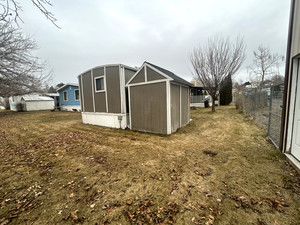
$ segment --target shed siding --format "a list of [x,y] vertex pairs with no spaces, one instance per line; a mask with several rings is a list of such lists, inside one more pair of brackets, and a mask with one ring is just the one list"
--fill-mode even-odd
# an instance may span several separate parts
[[125,84],[127,84],[127,83],[133,76],[136,72],[136,71],[125,68]]
[[180,86],[172,84],[171,85],[171,131],[172,133],[176,131],[180,126]]
[[189,92],[189,88],[181,86],[181,126],[182,126],[186,125],[189,121]]
[[121,113],[121,104],[120,87],[119,68],[118,66],[115,66],[111,67],[106,67],[106,86],[107,90],[106,90],[108,106],[108,113]]
[[24,101],[26,109],[25,111],[29,111],[46,110],[50,110],[54,109],[54,100],[50,101]]
[[106,99],[105,92],[101,92],[99,93],[95,93],[95,111],[98,112],[106,112]]
[[167,134],[167,126],[166,91],[166,85],[165,81],[160,83],[150,84],[135,86],[130,87],[130,98],[131,120],[131,127],[133,130],[137,130],[150,132],[163,134]]
[[166,78],[155,71],[148,67],[147,68],[147,81],[152,81],[157,80],[166,79]]
[[83,100],[82,94],[82,90],[83,92],[82,88],[81,84],[82,86],[81,81],[81,76],[79,76],[78,79],[79,89],[80,103],[81,107],[81,111],[83,111],[84,107],[83,109],[83,103],[82,98]]
[[[106,112],[106,99],[105,92],[96,92],[94,91],[94,96],[95,112]],[[93,69],[93,78],[95,78],[100,76],[104,76],[104,67],[100,67],[100,68]],[[93,79],[93,90],[96,90],[95,89],[95,80]]]
[[145,82],[145,69],[143,66],[143,68],[133,79],[130,83],[131,84]]
[[83,90],[84,104],[85,113],[86,112],[94,112],[93,101],[92,94],[93,96],[92,90],[91,73],[91,71],[89,71],[82,75]]
[[93,69],[93,78],[101,76],[104,76],[104,67],[100,67],[100,68]]

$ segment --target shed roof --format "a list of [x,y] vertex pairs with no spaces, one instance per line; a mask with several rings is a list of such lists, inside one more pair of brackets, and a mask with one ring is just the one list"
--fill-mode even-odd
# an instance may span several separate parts
[[28,101],[53,101],[53,98],[47,96],[31,95],[25,95],[27,96],[22,96],[21,100]]
[[184,84],[188,86],[193,86],[193,84],[176,75],[172,72],[170,71],[155,65],[146,61],[144,63],[148,64],[152,66],[161,72],[170,77],[175,81],[177,81],[179,83]]
[[59,88],[55,90],[58,91],[66,87],[67,86],[77,86],[78,88],[78,84],[76,83],[67,83],[65,84]]

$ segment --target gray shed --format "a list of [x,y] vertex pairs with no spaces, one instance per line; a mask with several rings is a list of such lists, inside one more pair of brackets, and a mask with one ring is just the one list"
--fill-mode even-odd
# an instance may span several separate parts
[[190,87],[192,84],[179,77],[173,73],[167,70],[152,64],[148,62],[144,62],[137,72],[129,81],[126,85],[128,88],[129,110],[130,123],[129,127],[134,130],[163,134],[170,134],[174,132],[179,128],[189,123],[190,117]]
[[145,61],[138,70],[134,68],[120,64],[105,65],[93,68],[83,73],[78,76],[81,107],[83,123],[92,124],[123,129],[128,128],[135,130],[163,134],[170,134],[189,122],[190,87],[192,84],[186,81],[169,71]]
[[88,70],[78,76],[79,86],[79,91],[83,123],[125,129],[128,125],[129,116],[126,101],[125,83],[136,73],[137,69],[121,64],[110,64],[108,65],[99,66]]

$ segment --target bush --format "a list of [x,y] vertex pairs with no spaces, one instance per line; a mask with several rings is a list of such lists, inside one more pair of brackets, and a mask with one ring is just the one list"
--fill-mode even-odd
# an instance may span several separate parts
[[226,82],[224,86],[220,89],[220,105],[229,105],[232,101],[232,81],[231,76],[228,76],[225,81]]
[[243,104],[244,98],[242,94],[237,94],[235,104],[237,110],[238,108],[239,112],[243,112]]

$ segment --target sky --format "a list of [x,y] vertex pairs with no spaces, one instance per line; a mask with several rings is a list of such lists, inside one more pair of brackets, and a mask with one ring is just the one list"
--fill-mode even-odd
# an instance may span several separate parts
[[[34,6],[30,0],[21,1],[22,10],[19,15],[25,23],[19,22],[20,27],[26,35],[33,36],[39,47],[35,54],[41,58],[48,61],[48,66],[53,69],[54,77],[53,85],[60,83],[78,83],[77,76],[85,71],[97,66],[108,64],[123,64],[133,67],[139,67],[146,61],[169,70],[188,81],[193,80],[192,67],[189,57],[194,48],[206,46],[208,38],[213,37],[218,34],[224,37],[229,37],[233,43],[239,35],[243,37],[246,45],[246,51],[247,57],[234,80],[248,82],[247,66],[251,66],[254,58],[253,52],[260,45],[271,48],[271,53],[286,54],[290,1],[284,0],[201,0],[103,0],[99,1],[93,0],[51,0],[52,6],[46,6],[55,16],[60,29],[55,26]],[[284,73],[284,62],[280,70],[282,76]]]

